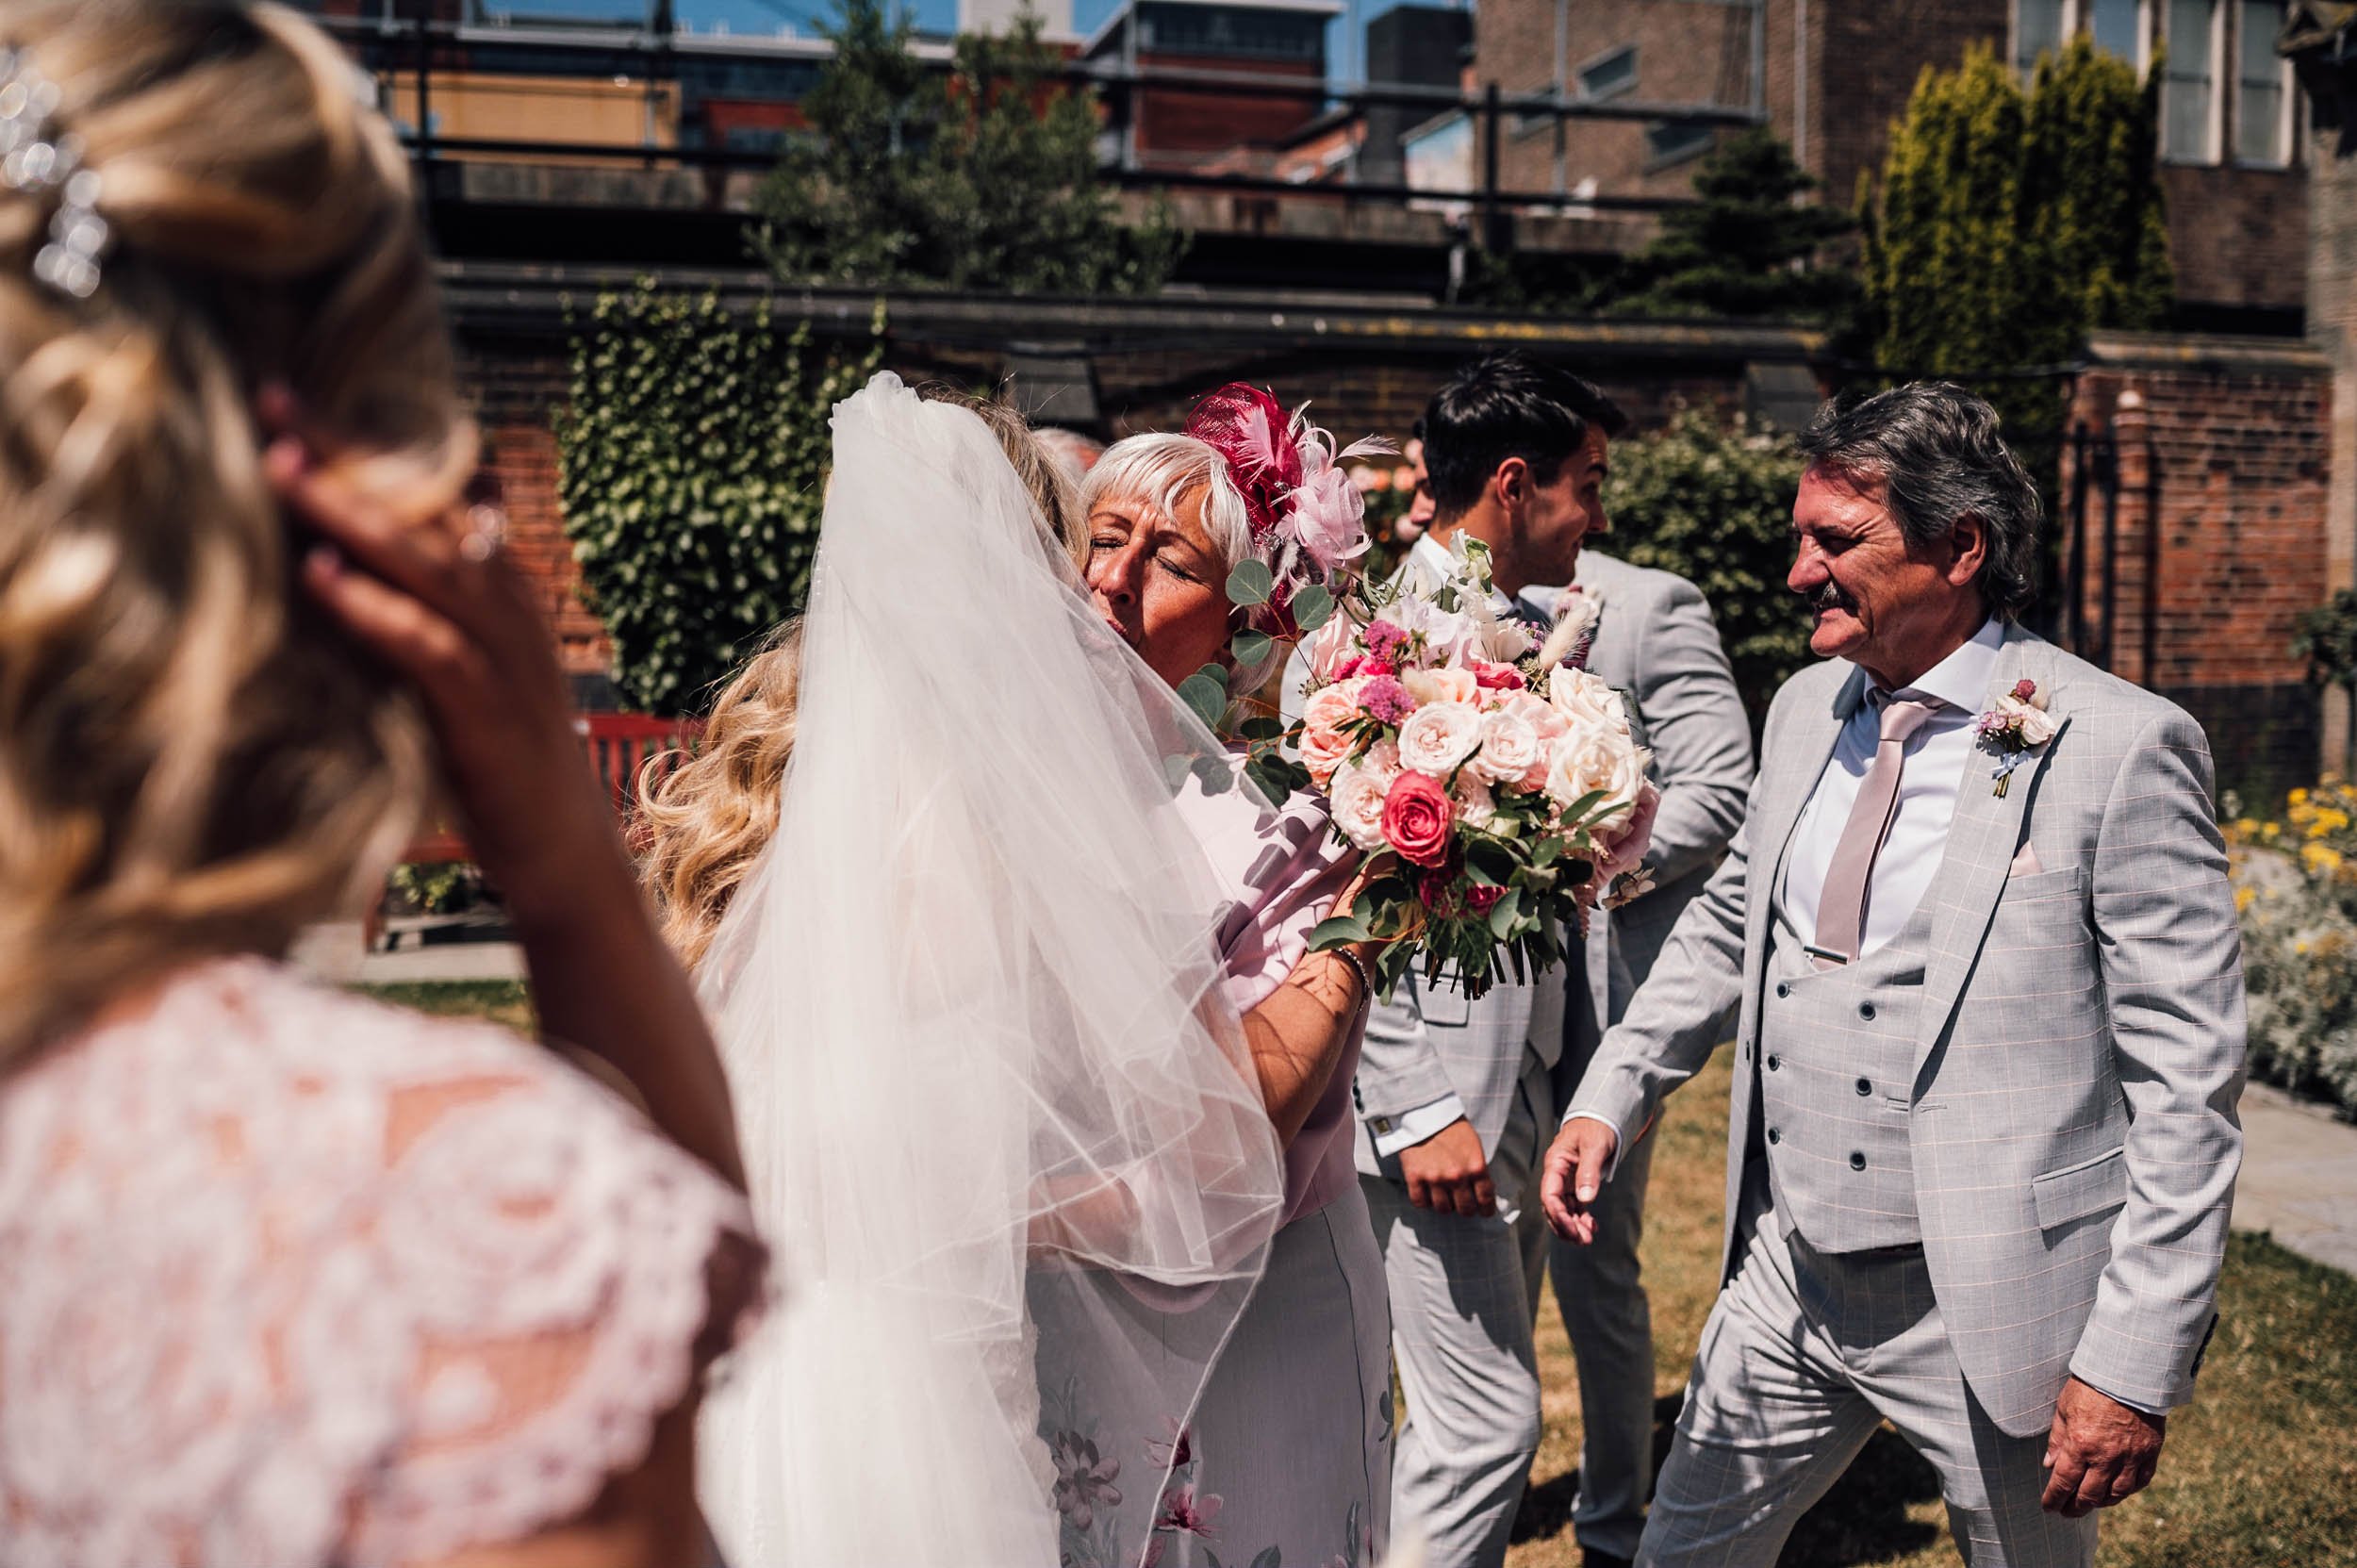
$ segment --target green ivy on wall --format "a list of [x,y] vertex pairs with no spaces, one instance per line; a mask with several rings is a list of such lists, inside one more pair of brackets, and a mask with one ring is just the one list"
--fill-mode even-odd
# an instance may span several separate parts
[[716,295],[668,294],[645,280],[630,292],[600,296],[572,340],[570,401],[556,420],[560,491],[567,532],[583,569],[586,592],[613,641],[616,683],[627,703],[651,713],[696,713],[763,635],[803,604],[819,529],[831,408],[872,375],[881,358],[881,305],[866,347],[848,352],[814,348],[807,323],[781,332],[765,305],[749,317],[733,315]]

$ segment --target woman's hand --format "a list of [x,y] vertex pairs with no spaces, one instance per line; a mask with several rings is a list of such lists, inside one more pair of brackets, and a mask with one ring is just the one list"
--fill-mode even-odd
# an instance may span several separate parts
[[283,503],[321,539],[302,560],[303,584],[363,643],[413,681],[425,701],[472,851],[503,896],[523,947],[543,1034],[597,1055],[621,1073],[664,1131],[741,1188],[745,1180],[724,1072],[686,977],[659,937],[641,898],[608,804],[579,743],[562,673],[529,587],[500,553],[502,521],[495,508],[423,489],[389,494],[364,461],[310,421],[283,389],[262,396],[257,412],[272,436],[264,469]]
[[471,850],[521,919],[539,909],[561,909],[622,865],[610,811],[584,760],[566,685],[531,589],[499,550],[504,522],[495,505],[429,493],[389,496],[369,483],[367,468],[305,418],[284,391],[264,393],[260,413],[275,437],[265,457],[267,474],[286,504],[321,537],[301,562],[304,586],[358,638],[414,682],[426,702]]

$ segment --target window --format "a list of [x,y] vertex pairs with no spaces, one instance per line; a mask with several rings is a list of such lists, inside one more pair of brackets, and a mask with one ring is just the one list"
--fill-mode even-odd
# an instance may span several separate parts
[[2292,125],[2288,82],[2289,63],[2276,54],[2274,44],[2285,20],[2283,0],[2239,0],[2238,59],[2234,150],[2235,159],[2244,163],[2281,167],[2289,164]]
[[1638,82],[1638,48],[1633,44],[1610,52],[1581,67],[1577,73],[1581,97],[1592,101],[1600,101],[1623,95],[1635,90]]
[[1703,122],[1674,120],[1653,123],[1647,126],[1646,135],[1652,165],[1656,168],[1684,160],[1708,148],[1713,143],[1713,130],[1709,124]]
[[2163,112],[2163,152],[2176,161],[2213,162],[2218,159],[2217,79],[2218,0],[2169,0],[2166,43],[2167,58]]
[[2069,28],[2070,20],[2066,14],[2067,0],[2016,0],[2014,60],[2018,71],[2026,79],[2033,74],[2041,56],[2058,52]]
[[2086,27],[2096,46],[2140,68],[2144,62],[2142,13],[2144,0],[2085,0]]

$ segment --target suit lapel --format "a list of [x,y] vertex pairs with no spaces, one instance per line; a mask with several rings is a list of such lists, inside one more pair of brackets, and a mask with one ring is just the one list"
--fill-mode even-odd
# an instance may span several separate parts
[[[1919,1071],[1949,1023],[1977,957],[2019,844],[2026,814],[2048,762],[2069,728],[2066,718],[2054,737],[2018,766],[2003,796],[1995,794],[1995,754],[1976,745],[1962,784],[1943,858],[1928,893],[1930,926],[1926,957],[1925,995],[1914,1061]],[[2011,626],[1982,710],[1994,706],[1996,698],[2026,675],[2052,698],[2053,672],[2051,645]]]

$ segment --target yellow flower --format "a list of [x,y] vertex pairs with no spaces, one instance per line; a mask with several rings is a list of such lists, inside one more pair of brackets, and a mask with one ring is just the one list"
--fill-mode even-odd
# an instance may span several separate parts
[[2305,804],[2309,798],[2310,792],[2304,788],[2295,788],[2289,793],[2288,800],[2290,804],[2296,807]]
[[2238,914],[2247,910],[2255,899],[2255,890],[2247,886],[2234,889],[2234,903]]
[[2320,844],[2311,843],[2302,847],[2301,859],[2310,871],[2337,872],[2341,867],[2343,857],[2338,851]]

